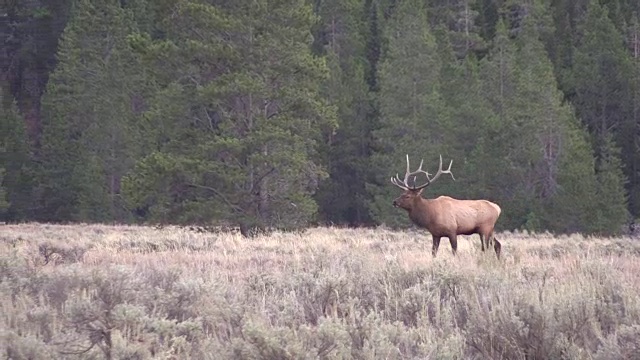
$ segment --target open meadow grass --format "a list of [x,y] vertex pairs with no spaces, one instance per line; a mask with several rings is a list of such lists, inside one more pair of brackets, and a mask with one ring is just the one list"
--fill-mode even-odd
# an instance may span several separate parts
[[453,258],[447,239],[443,239],[437,258],[432,258],[430,237],[424,232],[363,229],[315,228],[299,233],[276,233],[247,240],[234,233],[203,233],[172,227],[160,229],[130,226],[21,224],[0,226],[0,357],[12,359],[469,359],[640,359],[640,241],[627,238],[602,239],[581,237],[501,233],[498,237],[503,245],[503,260],[497,261],[493,252],[481,253],[478,235],[460,238],[458,256]]

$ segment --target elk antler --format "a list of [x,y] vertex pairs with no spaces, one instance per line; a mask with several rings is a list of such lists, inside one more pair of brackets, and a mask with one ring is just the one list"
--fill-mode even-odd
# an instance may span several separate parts
[[[403,180],[400,180],[398,173],[395,177],[391,177],[391,182],[395,185],[405,190],[417,190],[422,189],[428,186],[433,182],[439,178],[443,174],[450,174],[455,182],[455,179],[451,173],[452,159],[447,170],[443,170],[442,165],[442,157],[440,154],[440,159],[439,168],[436,174],[431,178],[429,173],[422,169],[423,163],[423,158],[421,161],[419,168],[415,171],[411,172],[410,167],[408,154],[406,155],[407,165],[405,175]],[[425,174],[427,181],[425,184],[419,186],[415,186],[415,180],[420,173]],[[408,178],[413,175],[414,177],[414,187],[408,185]]]

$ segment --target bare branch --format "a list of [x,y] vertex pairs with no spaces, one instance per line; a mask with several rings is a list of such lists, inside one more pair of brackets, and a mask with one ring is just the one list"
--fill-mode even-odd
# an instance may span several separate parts
[[244,213],[244,210],[240,207],[236,205],[231,202],[221,193],[216,189],[211,187],[197,184],[189,183],[190,184],[185,184],[188,186],[201,189],[207,190],[212,192],[221,199],[230,207],[236,211],[239,212]]
[[275,167],[273,168],[272,168],[264,174],[258,177],[256,181],[255,179],[251,184],[251,188],[250,186],[249,192],[252,192],[256,185],[260,184],[266,177],[273,173],[276,169]]

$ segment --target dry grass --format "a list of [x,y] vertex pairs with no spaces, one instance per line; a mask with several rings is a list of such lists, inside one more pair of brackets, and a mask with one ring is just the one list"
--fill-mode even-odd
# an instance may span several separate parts
[[457,257],[453,257],[445,239],[435,260],[430,255],[431,242],[423,232],[318,228],[299,233],[277,233],[248,240],[231,233],[199,233],[177,228],[89,225],[64,226],[25,224],[0,226],[0,355],[12,359],[145,359],[149,358],[258,359],[615,359],[640,358],[640,242],[627,238],[605,239],[585,238],[579,235],[558,237],[545,234],[500,233],[504,257],[498,262],[492,252],[480,253],[478,236],[461,238]]

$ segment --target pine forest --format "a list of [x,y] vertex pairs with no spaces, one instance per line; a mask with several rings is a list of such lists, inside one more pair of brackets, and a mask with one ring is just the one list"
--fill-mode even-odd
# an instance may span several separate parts
[[422,159],[430,173],[437,169],[440,154],[447,165],[451,161],[455,180],[443,178],[423,193],[428,198],[446,195],[462,199],[487,199],[502,206],[498,230],[615,235],[628,232],[640,219],[640,2],[634,0],[6,0],[0,6],[0,222],[28,222],[131,224],[179,224],[239,227],[246,235],[255,229],[297,229],[321,225],[400,228],[410,224],[405,212],[391,206],[399,192],[388,179],[404,171],[407,154],[415,165]]

